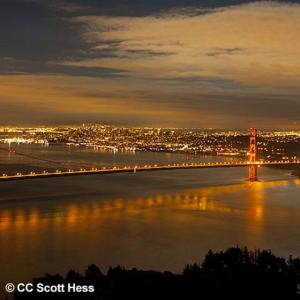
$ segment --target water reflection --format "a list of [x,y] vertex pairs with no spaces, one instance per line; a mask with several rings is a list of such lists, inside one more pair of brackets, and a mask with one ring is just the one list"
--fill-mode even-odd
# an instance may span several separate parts
[[18,232],[22,233],[24,229],[32,231],[39,231],[39,227],[46,226],[61,227],[64,231],[72,230],[84,223],[91,223],[96,224],[101,222],[104,218],[116,223],[119,219],[141,214],[146,218],[153,216],[153,212],[157,209],[164,209],[170,212],[179,211],[196,211],[210,213],[215,213],[237,215],[243,214],[246,211],[245,217],[249,225],[263,221],[265,210],[265,201],[267,201],[266,190],[275,189],[292,185],[300,185],[300,180],[296,179],[292,181],[283,180],[279,181],[248,183],[183,190],[178,191],[172,194],[158,194],[154,197],[148,197],[144,198],[140,197],[133,199],[120,198],[97,201],[78,202],[74,201],[64,206],[63,203],[54,207],[52,213],[45,214],[39,207],[19,208],[5,209],[0,212],[0,232],[2,236],[7,233],[11,235]]
[[[39,198],[17,202],[11,201],[0,204],[0,241],[1,249],[0,264],[4,275],[0,276],[0,284],[8,281],[21,282],[44,273],[66,272],[70,268],[81,270],[91,263],[96,263],[105,270],[111,265],[122,265],[147,269],[168,270],[175,272],[181,271],[184,264],[197,261],[205,255],[208,249],[220,250],[233,245],[246,245],[251,248],[270,248],[280,255],[300,255],[300,242],[297,238],[300,221],[300,204],[298,200],[300,179],[236,184],[174,190],[157,187],[155,182],[152,194],[146,197],[140,197],[140,193],[128,194],[128,189],[123,189],[123,197],[118,196],[112,197],[111,193],[104,194],[104,180],[99,191],[93,194],[74,194],[73,198],[54,196],[43,201]],[[99,179],[96,180],[95,186],[99,186]],[[119,177],[119,181],[123,182],[123,177]],[[182,179],[175,179],[179,184]],[[114,179],[114,185],[118,181]]]

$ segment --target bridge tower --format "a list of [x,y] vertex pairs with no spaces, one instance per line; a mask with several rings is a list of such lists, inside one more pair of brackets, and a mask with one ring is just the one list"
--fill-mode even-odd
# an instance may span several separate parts
[[257,171],[257,164],[255,164],[257,160],[257,130],[252,128],[250,130],[250,145],[249,158],[250,164],[248,170],[248,175],[249,181],[256,181],[258,180]]

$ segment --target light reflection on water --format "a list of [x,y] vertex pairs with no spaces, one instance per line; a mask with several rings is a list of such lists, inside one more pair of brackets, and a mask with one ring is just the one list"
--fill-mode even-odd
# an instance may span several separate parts
[[0,211],[0,225],[1,235],[7,233],[11,235],[12,231],[17,233],[20,228],[22,234],[25,225],[34,230],[38,230],[39,226],[43,226],[49,222],[53,223],[56,226],[65,226],[65,228],[70,228],[77,225],[80,221],[95,222],[99,221],[104,214],[112,214],[112,221],[122,218],[126,215],[131,216],[142,212],[146,216],[151,213],[151,209],[160,208],[175,210],[200,211],[209,212],[219,212],[225,214],[241,213],[241,208],[236,207],[229,203],[224,201],[220,201],[220,197],[226,198],[228,194],[240,193],[242,189],[246,194],[246,201],[250,203],[247,213],[249,221],[258,222],[262,220],[264,212],[265,190],[271,188],[277,188],[292,185],[300,185],[300,180],[296,179],[292,181],[285,180],[279,181],[249,183],[191,189],[178,191],[173,194],[159,194],[154,197],[127,199],[118,198],[105,201],[88,203],[79,203],[73,202],[66,207],[62,211],[58,205],[56,212],[48,220],[37,208],[33,208],[26,210],[17,208],[12,210],[6,209]]
[[[37,204],[6,208],[0,211],[0,241],[5,247],[1,251],[1,264],[7,274],[0,279],[7,281],[7,277],[13,280],[35,276],[48,272],[65,271],[71,267],[80,269],[95,261],[105,269],[110,265],[120,264],[129,266],[180,271],[184,264],[196,260],[200,260],[209,248],[218,249],[238,244],[253,247],[265,247],[274,249],[285,255],[289,253],[300,254],[300,246],[296,236],[300,220],[300,205],[297,201],[296,207],[285,206],[276,196],[276,191],[282,189],[291,195],[298,193],[300,183],[298,179],[266,182],[244,183],[220,186],[185,189],[167,193],[159,193],[154,196],[130,198],[118,198],[102,200],[80,201],[56,202],[51,209],[46,211]],[[11,257],[15,257],[13,262],[5,264]]]

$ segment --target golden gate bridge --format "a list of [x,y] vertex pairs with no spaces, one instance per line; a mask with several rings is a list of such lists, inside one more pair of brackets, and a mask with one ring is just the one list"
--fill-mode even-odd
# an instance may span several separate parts
[[88,169],[84,168],[80,168],[79,170],[69,169],[67,171],[57,170],[53,172],[44,171],[40,173],[32,172],[25,174],[19,172],[13,175],[3,174],[0,177],[0,181],[6,181],[30,179],[35,179],[59,177],[104,174],[124,173],[166,170],[194,169],[215,168],[223,168],[246,167],[248,168],[248,177],[249,181],[258,181],[258,167],[279,166],[288,166],[299,167],[299,177],[300,175],[300,160],[282,160],[276,161],[258,160],[257,141],[257,130],[252,128],[250,130],[250,136],[249,161],[224,162],[204,163],[179,163],[163,165],[152,164],[140,166],[137,165],[133,166],[125,166],[119,167],[119,166],[95,168]]

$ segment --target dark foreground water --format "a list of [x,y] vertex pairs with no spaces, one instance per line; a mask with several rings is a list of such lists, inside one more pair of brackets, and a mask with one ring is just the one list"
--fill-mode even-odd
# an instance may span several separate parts
[[[63,273],[72,268],[81,271],[92,263],[97,263],[104,272],[110,266],[121,265],[146,269],[166,270],[180,272],[185,264],[201,260],[208,249],[218,250],[235,245],[272,249],[277,255],[300,255],[300,180],[290,175],[290,171],[263,168],[259,169],[261,181],[251,184],[245,181],[247,169],[241,168],[227,169],[180,170],[130,174],[100,175],[0,183],[0,275],[1,293],[5,282],[17,282],[27,280],[45,273]],[[217,158],[153,153],[123,154],[103,153],[91,150],[61,147],[19,146],[17,150],[23,153],[49,159],[71,164],[94,165],[109,165],[113,164],[213,160]],[[53,163],[0,151],[0,172],[41,168],[59,168]]]

